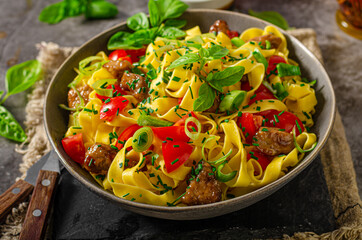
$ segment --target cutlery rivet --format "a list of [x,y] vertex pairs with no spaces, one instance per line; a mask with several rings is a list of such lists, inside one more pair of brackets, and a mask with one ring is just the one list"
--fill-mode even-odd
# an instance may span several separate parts
[[46,179],[42,180],[42,185],[45,186],[49,186],[50,184],[50,180],[49,179]]
[[14,188],[12,191],[13,194],[18,194],[20,192],[20,188]]
[[37,209],[35,209],[32,214],[33,214],[33,216],[37,217],[41,216],[42,212],[41,210]]

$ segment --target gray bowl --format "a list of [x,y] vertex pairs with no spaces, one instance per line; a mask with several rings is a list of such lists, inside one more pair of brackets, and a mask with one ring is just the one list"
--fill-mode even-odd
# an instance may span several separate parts
[[[270,195],[289,182],[308,166],[315,158],[327,140],[333,125],[335,114],[335,97],[329,77],[322,65],[311,52],[304,47],[298,40],[281,30],[286,35],[290,57],[300,63],[303,75],[309,79],[317,79],[316,92],[318,103],[314,117],[315,125],[311,130],[318,136],[318,145],[314,150],[305,156],[304,160],[284,176],[268,185],[245,195],[225,201],[200,206],[172,207],[157,206],[129,201],[117,197],[97,184],[90,174],[69,158],[62,147],[61,141],[67,129],[68,117],[69,112],[61,109],[57,105],[67,103],[67,86],[76,75],[73,69],[81,60],[102,50],[107,52],[106,47],[108,39],[115,33],[121,30],[128,30],[125,23],[122,23],[96,36],[84,44],[62,65],[53,78],[47,91],[44,115],[47,134],[52,146],[58,154],[62,163],[70,173],[90,190],[128,210],[144,215],[160,218],[180,220],[205,219],[225,214],[242,209]],[[182,17],[188,21],[187,29],[198,24],[202,31],[206,33],[215,20],[222,19],[227,21],[231,29],[241,32],[248,28],[253,27],[263,28],[270,24],[259,19],[238,13],[218,10],[205,10],[200,9],[187,11]]]

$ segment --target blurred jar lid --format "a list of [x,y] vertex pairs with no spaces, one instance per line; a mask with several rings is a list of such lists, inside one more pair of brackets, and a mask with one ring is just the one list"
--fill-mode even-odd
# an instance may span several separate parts
[[231,6],[234,1],[235,0],[181,0],[184,2],[187,4],[188,4],[191,9],[198,8],[220,9],[227,9]]

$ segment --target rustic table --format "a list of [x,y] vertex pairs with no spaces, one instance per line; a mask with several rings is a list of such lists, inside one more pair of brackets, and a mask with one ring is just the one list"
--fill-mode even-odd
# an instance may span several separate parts
[[[283,233],[291,234],[296,231],[313,231],[320,233],[333,230],[335,226],[328,193],[324,178],[320,160],[319,158],[301,174],[289,184],[270,197],[246,209],[224,216],[209,220],[181,222],[158,220],[129,213],[89,192],[75,180],[64,169],[56,199],[54,215],[54,239],[85,239],[89,238],[114,239],[158,238],[169,239],[170,232],[175,239],[203,238],[207,235],[210,239],[225,238],[250,238],[281,237]],[[342,32],[335,23],[335,12],[338,7],[336,1],[326,0],[287,1],[279,0],[272,1],[262,0],[236,0],[231,10],[246,13],[249,8],[257,11],[272,10],[280,12],[288,21],[290,26],[298,28],[310,27],[316,30],[324,58],[326,69],[330,76],[337,96],[337,104],[345,126],[348,141],[351,147],[360,193],[362,193],[362,151],[360,147],[362,132],[361,124],[362,112],[359,105],[362,100],[362,63],[362,41],[351,38]],[[85,21],[83,17],[68,19],[56,25],[49,25],[39,22],[37,18],[42,8],[58,0],[44,1],[19,1],[1,0],[0,5],[0,76],[4,79],[5,72],[11,65],[35,58],[37,54],[36,43],[52,41],[62,46],[78,46],[96,34],[124,20],[133,14],[147,9],[146,0],[133,1],[121,0],[112,2],[117,3],[119,11],[117,18],[109,20]],[[18,170],[22,156],[14,151],[15,143],[0,137],[0,177],[0,193],[6,190],[20,174]],[[21,93],[8,99],[5,105],[22,124],[25,118],[24,108],[27,102],[26,93]],[[0,91],[5,88],[3,80],[0,80]],[[305,186],[313,186],[306,190]]]

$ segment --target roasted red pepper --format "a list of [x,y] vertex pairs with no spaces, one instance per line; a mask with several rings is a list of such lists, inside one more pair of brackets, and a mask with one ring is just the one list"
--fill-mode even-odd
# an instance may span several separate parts
[[126,60],[130,62],[132,64],[133,62],[130,56],[127,55],[129,55],[125,50],[121,49],[113,51],[109,56],[109,59],[114,60]]
[[[117,84],[113,84],[115,85],[108,85],[106,89],[112,89],[113,87],[113,94],[116,95],[120,94],[123,95],[127,95],[127,93]],[[100,95],[96,93],[96,97],[100,99],[103,102],[109,98],[111,97],[109,97]]]
[[258,161],[262,169],[265,171],[265,170],[270,163],[270,162],[269,158],[265,155],[257,151],[252,151],[253,154],[250,154],[250,152],[247,153],[247,160],[250,160],[252,158]]
[[177,141],[188,142],[190,138],[186,135],[184,126],[172,126],[168,127],[154,127],[152,128],[153,132],[157,137],[163,141],[167,141],[168,140],[173,141]]
[[141,57],[145,55],[146,51],[146,47],[142,47],[144,48],[136,49],[131,49],[125,50],[127,54],[128,55],[130,56],[132,61],[135,62],[139,62],[140,58]]
[[[257,101],[267,99],[276,99],[276,98],[272,92],[263,84],[261,84],[258,89],[254,92],[256,96],[252,96],[248,104],[250,105]],[[241,86],[241,90],[248,91],[252,90],[248,81],[244,81]]]
[[82,133],[79,133],[62,139],[62,144],[65,151],[71,158],[74,161],[80,164],[82,164],[84,163],[85,155],[85,148],[84,146]]
[[162,144],[162,151],[165,163],[165,166],[168,173],[169,173],[175,170],[185,163],[185,162],[190,156],[193,150],[193,147],[184,142],[180,141],[166,141],[168,142]]
[[121,96],[117,96],[119,97],[110,98],[105,101],[102,105],[100,109],[100,119],[102,119],[108,121],[112,121],[115,116],[117,115],[128,105],[129,101],[125,98]]
[[268,63],[268,67],[266,71],[266,74],[269,75],[269,74],[273,74],[277,75],[278,73],[278,71],[276,69],[277,64],[282,63],[286,63],[286,61],[281,57],[276,55],[272,55],[269,59]]
[[246,139],[246,142],[250,144],[252,141],[252,139],[255,134],[257,130],[255,126],[253,118],[253,114],[247,112],[243,112],[241,117],[238,117],[237,121],[237,125],[241,128],[244,135]]
[[129,138],[133,136],[136,131],[141,128],[139,125],[135,124],[126,128],[119,136],[115,145],[118,149],[122,149],[125,143]]
[[239,35],[240,34],[236,31],[233,31],[229,30],[228,29],[227,34],[229,37],[231,39],[235,37],[238,37]]

